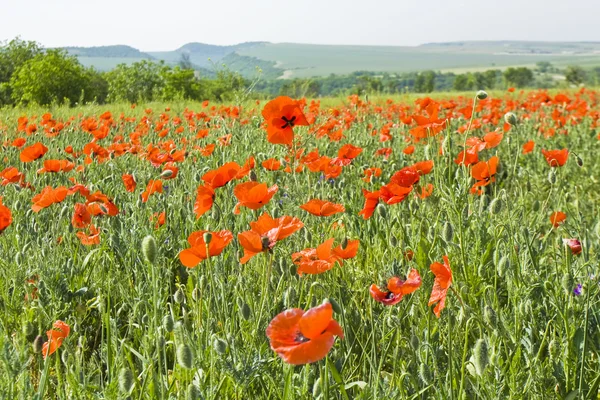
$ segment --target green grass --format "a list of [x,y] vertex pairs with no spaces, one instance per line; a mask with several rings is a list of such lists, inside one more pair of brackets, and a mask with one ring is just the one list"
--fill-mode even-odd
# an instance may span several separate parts
[[[558,104],[522,109],[514,106],[527,101],[516,94],[494,93],[503,103],[495,112],[501,119],[467,134],[478,137],[503,125],[502,114],[512,108],[520,120],[498,147],[480,152],[480,159],[500,157],[500,170],[482,198],[468,193],[473,183],[468,168],[453,163],[466,138],[455,130],[469,122],[457,116],[440,136],[417,143],[414,155],[403,155],[409,128],[400,123],[401,104],[414,111],[415,95],[393,97],[395,107],[388,109],[384,97],[372,99],[373,103],[357,109],[346,99],[324,99],[314,127],[339,119],[346,137],[339,143],[307,136],[307,128],[296,127],[296,133],[305,137],[301,147],[333,158],[346,142],[365,150],[334,180],[320,179],[320,173],[291,174],[265,171],[259,164],[268,157],[285,158],[288,149],[267,143],[260,113],[263,105],[244,101],[240,120],[203,108],[200,103],[153,103],[132,109],[126,104],[3,110],[0,131],[3,144],[26,134],[17,134],[17,119],[23,115],[38,119],[47,110],[59,121],[73,120],[56,139],[42,133],[27,137],[27,146],[39,140],[50,149],[43,159],[64,159],[67,144],[80,152],[93,138],[80,128],[81,119],[111,111],[116,121],[108,137],[97,142],[108,149],[116,135],[128,143],[130,134],[137,131],[148,107],[151,130],[141,138],[143,148],[172,140],[176,148],[189,150],[176,179],[164,181],[165,191],[142,203],[139,196],[150,179],[157,179],[163,170],[134,154],[114,155],[103,163],[84,164],[84,156],[72,160],[86,171],[37,175],[42,159],[28,164],[19,162],[19,149],[4,147],[2,165],[18,167],[35,190],[10,185],[0,186],[3,203],[12,210],[13,222],[0,236],[0,398],[90,399],[95,398],[188,399],[191,384],[207,399],[376,399],[523,398],[539,399],[558,398],[597,398],[600,379],[599,239],[600,169],[597,159],[600,143],[590,114],[565,126],[566,133],[547,138],[539,135],[541,125],[555,126],[550,116],[555,109],[568,118],[580,108]],[[336,340],[326,359],[305,366],[289,367],[270,349],[265,330],[270,320],[288,307],[307,309],[333,298],[341,308],[334,315],[346,336]],[[236,238],[221,254],[189,270],[177,258],[192,231],[228,229],[236,236],[263,212],[300,217],[306,227],[276,245],[272,255],[262,253],[243,266],[238,262],[243,250]],[[232,160],[242,164],[251,155],[255,155],[257,181],[279,185],[279,191],[263,209],[234,215],[233,188],[240,180],[216,190],[215,207],[198,220],[192,211],[196,190],[205,172]],[[99,246],[82,246],[70,221],[75,203],[86,201],[77,194],[34,214],[31,209],[32,197],[46,186],[73,185],[69,178],[108,195],[121,210],[116,217],[94,217],[92,222],[102,230]],[[357,215],[365,203],[361,189],[376,190],[403,167],[428,158],[435,162],[434,168],[419,184],[433,183],[433,195],[423,201],[412,194],[400,204],[381,206],[368,221]],[[357,257],[320,275],[298,277],[290,254],[319,244],[330,237],[361,240]],[[404,278],[411,267],[420,271],[422,286],[393,307],[384,307],[369,296],[369,285],[385,283],[393,274]],[[445,309],[438,320],[427,305],[434,281],[429,264],[440,260],[447,254],[454,274]],[[193,140],[201,125],[177,134],[172,123],[155,130],[161,112],[184,119],[184,109],[207,112],[211,134],[205,139]],[[44,360],[31,344],[59,319],[69,324],[72,332],[55,354]],[[298,207],[313,197],[344,203],[346,212],[325,219],[309,215]],[[550,169],[539,150],[565,148],[572,152],[566,165],[557,169],[554,184],[549,181]],[[218,146],[211,157],[204,157],[188,143],[205,146],[231,133],[232,146]],[[150,234],[157,240],[157,259],[152,263],[143,258],[141,241]],[[582,240],[582,255],[572,256],[561,240],[572,236]],[[392,123],[393,140],[383,143],[369,133]],[[120,175],[134,172],[139,186],[134,193],[126,192]],[[565,224],[553,230],[548,216],[558,209],[568,214]],[[369,183],[361,180],[365,167],[381,167],[383,175]],[[442,93],[434,98],[452,99],[463,107],[472,96]],[[167,223],[156,230],[150,216],[165,210]],[[372,155],[381,147],[394,148],[389,161]],[[534,153],[520,155],[522,143],[536,141]],[[129,372],[133,386],[130,395],[119,389]],[[181,357],[188,345],[192,352],[191,369]],[[598,111],[598,104],[584,94],[589,109]],[[577,283],[584,285],[581,297],[572,293]],[[402,255],[409,249],[416,254],[411,262]],[[482,339],[488,350],[488,357],[480,356]],[[160,129],[169,129],[168,137],[159,138]],[[338,118],[329,110],[334,106],[342,112]],[[576,164],[576,153],[584,160],[582,168]],[[37,275],[34,287],[25,281]],[[476,118],[493,112],[482,109]],[[29,300],[35,286],[38,298]],[[332,229],[337,220],[345,227]],[[120,113],[135,120],[120,120]]]

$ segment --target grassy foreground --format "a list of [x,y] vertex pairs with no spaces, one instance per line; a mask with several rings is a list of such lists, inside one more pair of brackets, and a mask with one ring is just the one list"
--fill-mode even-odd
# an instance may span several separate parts
[[[2,182],[0,194],[13,219],[0,236],[0,398],[109,399],[323,398],[328,399],[597,398],[600,385],[599,228],[600,185],[599,92],[589,91],[563,93],[497,93],[474,103],[473,94],[416,101],[415,96],[386,99],[331,99],[305,106],[311,126],[294,128],[303,157],[286,162],[290,149],[267,141],[260,112],[265,104],[248,103],[239,108],[227,105],[177,104],[122,105],[2,111],[0,173],[13,166],[23,175],[14,182]],[[308,309],[329,299],[344,333],[324,359],[304,366],[289,366],[271,350],[265,330],[274,317],[288,308]],[[249,175],[215,190],[214,206],[198,219],[194,209],[198,188],[207,172],[234,160],[242,167],[251,155],[257,160],[252,171],[257,181],[278,186],[278,192],[263,208],[235,213],[234,186],[250,180]],[[263,213],[298,217],[305,227],[242,266],[243,249],[236,237]],[[299,276],[291,254],[318,246],[329,238],[360,240],[357,256],[320,274]],[[72,225],[75,203],[87,203],[80,191],[35,212],[33,198],[47,186],[73,188],[77,183],[110,199],[87,202],[101,204],[91,221],[99,231],[99,243],[84,243],[94,232]],[[431,159],[434,165],[398,204],[387,205],[381,199],[370,219],[358,215],[366,203],[362,188],[372,193],[388,183],[397,170]],[[189,269],[178,258],[193,231],[232,231],[234,239],[221,253]],[[423,279],[420,288],[391,307],[375,301],[368,291],[373,283],[384,289],[392,275],[404,279],[413,267]],[[454,278],[439,319],[427,305],[435,279],[429,266],[447,254]],[[498,156],[499,169],[480,195],[472,192],[474,167],[456,164],[464,147],[475,150],[480,162]],[[345,143],[362,148],[362,152],[338,172],[329,167],[317,169],[304,157],[314,150],[333,159]],[[298,207],[315,198],[343,204],[346,211],[329,217],[315,217]],[[70,325],[70,332],[53,354],[43,357],[41,346],[57,319]],[[75,166],[69,172],[39,173],[46,160],[70,160]],[[38,141],[49,149],[41,159],[22,163],[22,150]],[[565,165],[552,168],[540,150],[569,149]],[[156,240],[156,257],[142,251],[142,240],[150,234]],[[161,179],[163,191],[141,198],[149,182]],[[260,164],[271,157],[284,162],[280,170],[269,171]],[[503,137],[495,146],[487,145],[483,135],[496,130]],[[138,186],[129,193],[121,177],[133,174]],[[162,171],[172,158],[179,171],[173,179]],[[582,248],[578,255],[562,239],[579,239]],[[566,221],[553,227],[551,215],[559,211],[566,215]],[[363,179],[367,168],[381,168],[381,176]],[[506,112],[514,113],[518,123],[513,127],[503,121]],[[302,172],[286,173],[283,167],[303,165]],[[534,151],[523,155],[523,144],[534,141]],[[432,195],[419,197],[430,183]],[[109,202],[119,209],[110,217]],[[419,139],[419,122],[427,136]],[[428,127],[417,115],[432,121]]]

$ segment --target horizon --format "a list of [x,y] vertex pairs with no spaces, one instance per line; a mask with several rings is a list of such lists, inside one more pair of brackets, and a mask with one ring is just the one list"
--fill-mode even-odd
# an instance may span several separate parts
[[[98,47],[120,42],[145,52],[156,52],[181,47],[181,43],[197,42],[224,46],[238,43],[258,41],[322,45],[415,47],[423,44],[474,41],[579,42],[600,42],[600,30],[594,28],[600,11],[600,2],[593,0],[573,0],[569,4],[555,0],[505,0],[500,6],[477,0],[461,0],[452,4],[439,0],[432,0],[426,11],[419,0],[410,0],[400,3],[389,0],[376,0],[367,8],[357,1],[332,0],[326,3],[318,0],[306,0],[301,5],[282,3],[272,0],[262,0],[250,3],[242,0],[232,0],[226,4],[185,0],[174,0],[166,7],[162,1],[148,0],[143,3],[106,0],[101,6],[72,0],[57,0],[50,4],[41,0],[12,3],[4,13],[0,33],[0,40],[10,40],[16,37],[41,43],[44,47]],[[50,21],[53,29],[48,29]]]

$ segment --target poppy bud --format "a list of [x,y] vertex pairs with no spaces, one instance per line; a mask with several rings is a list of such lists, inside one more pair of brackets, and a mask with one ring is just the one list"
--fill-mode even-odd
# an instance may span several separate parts
[[147,262],[152,264],[156,261],[157,253],[157,245],[155,239],[149,235],[144,238],[142,242],[142,253]]
[[430,370],[427,364],[423,363],[421,363],[419,367],[419,376],[423,383],[427,385],[431,384],[432,379]]
[[497,269],[498,271],[498,276],[503,277],[505,273],[510,267],[510,260],[508,256],[504,255],[505,256],[502,256],[498,263]]
[[468,220],[469,216],[469,206],[470,205],[466,204],[463,209],[462,212],[462,218],[463,222],[466,222]]
[[582,158],[578,155],[575,155],[576,159],[576,162],[579,167],[583,167],[583,162]]
[[175,293],[174,296],[174,300],[177,302],[175,303],[182,304],[185,300],[185,295],[180,287]]
[[249,320],[251,312],[250,306],[246,303],[244,302],[241,308],[241,314],[244,320]]
[[167,169],[163,171],[162,172],[160,175],[160,178],[167,179],[171,178],[173,175],[173,171],[169,169]]
[[498,328],[497,327],[497,316],[494,310],[491,306],[487,305],[484,309],[484,319],[487,324],[494,329]]
[[556,179],[556,174],[554,170],[555,169],[551,169],[548,175],[548,180],[551,185],[553,185],[556,183],[557,177]]
[[561,280],[561,285],[567,294],[570,294],[574,284],[573,281],[573,277],[569,274],[564,274]]
[[124,367],[120,371],[118,377],[118,383],[120,391],[125,394],[129,394],[133,388],[134,384],[134,379],[133,374],[129,368]]
[[252,181],[256,182],[257,180],[257,176],[254,170],[251,170],[249,176],[251,181]]
[[36,353],[38,353],[42,351],[42,349],[44,342],[44,341],[42,337],[43,336],[37,335],[32,344],[33,351]]
[[29,321],[27,321],[23,324],[22,329],[22,333],[27,337],[31,336],[32,335],[34,331],[34,327],[32,323]]
[[312,235],[308,229],[305,229],[304,231],[304,235],[305,239],[307,242],[311,242],[312,238]]
[[182,368],[187,369],[191,369],[193,362],[193,354],[191,349],[189,345],[185,344],[180,344],[177,349],[177,359],[178,363]]
[[173,331],[174,327],[174,321],[171,315],[169,314],[163,318],[163,326],[165,330],[169,333]]
[[480,211],[482,211],[486,209],[489,206],[490,200],[489,196],[487,194],[483,194],[480,198]]
[[488,93],[483,90],[479,90],[476,95],[479,100],[483,100],[487,98],[488,97]]
[[502,201],[500,198],[497,198],[493,199],[489,206],[490,214],[492,215],[496,215],[500,213],[502,209]]
[[514,113],[510,112],[507,112],[504,116],[504,118],[505,122],[513,126],[515,126],[517,123],[517,117]]
[[427,160],[431,159],[430,158],[430,145],[426,145],[424,148],[424,158]]
[[452,241],[454,234],[454,229],[451,223],[447,221],[444,225],[442,231],[442,237],[446,243],[448,243]]
[[340,314],[343,312],[341,307],[339,304],[334,298],[330,297],[324,302],[329,302],[331,305],[334,312]]
[[320,377],[316,379],[313,385],[313,389],[312,394],[315,399],[319,398],[321,393],[321,379]]
[[220,354],[225,354],[227,350],[228,345],[226,341],[220,338],[215,338],[213,345],[214,349]]
[[200,389],[194,384],[192,383],[188,385],[186,393],[186,400],[196,400],[201,398],[201,394]]
[[348,239],[349,238],[345,237],[342,242],[341,247],[344,251],[347,248],[348,244]]
[[390,238],[390,243],[392,247],[396,247],[398,245],[398,241],[395,235],[392,234]]
[[383,204],[378,204],[376,208],[377,208],[377,211],[382,218],[386,219],[388,215],[387,212],[387,210]]
[[532,206],[532,210],[535,212],[539,211],[540,207],[540,203],[539,200],[535,200]]
[[418,351],[418,350],[420,346],[420,341],[418,337],[418,336],[413,333],[412,337],[411,335],[410,344],[411,346],[415,352]]
[[553,339],[549,342],[548,347],[548,353],[552,361],[557,360],[560,356],[560,345],[556,339]]
[[[195,302],[197,302],[200,298],[201,293],[199,287],[195,287],[192,291],[192,300]],[[200,281],[199,284],[200,287],[203,287],[204,281],[203,276],[202,276]]]
[[209,245],[211,243],[212,239],[212,233],[209,232],[205,232],[203,235],[203,239],[206,245]]
[[221,215],[218,207],[212,207],[211,212],[211,216],[213,220],[217,221],[219,220]]
[[478,339],[474,347],[473,351],[475,371],[481,377],[485,371],[485,370],[489,363],[489,359],[488,348],[485,339]]

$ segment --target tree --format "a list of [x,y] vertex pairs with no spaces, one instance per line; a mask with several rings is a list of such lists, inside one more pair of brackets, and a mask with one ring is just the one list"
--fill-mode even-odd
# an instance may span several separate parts
[[547,61],[540,61],[536,63],[536,67],[539,72],[542,73],[546,73],[551,72],[552,68],[553,68],[551,63]]
[[165,87],[165,70],[170,69],[162,63],[155,63],[147,60],[143,60],[130,65],[124,64],[120,64],[114,69],[106,74],[106,79],[108,83],[108,102],[121,101],[126,101],[132,103],[137,102],[150,101],[161,96]]
[[581,67],[577,66],[568,66],[565,71],[565,77],[566,81],[574,85],[580,85],[586,78],[586,74],[585,72]]
[[40,54],[25,62],[15,70],[10,79],[11,96],[16,103],[36,103],[42,105],[46,105],[55,101],[67,101],[71,104],[77,102],[88,87],[88,81],[85,68],[73,56],[69,56],[63,49],[52,49]]
[[178,66],[183,70],[194,70],[192,61],[191,63],[190,54],[185,52],[181,54],[180,59],[178,63]]
[[162,100],[187,99],[199,99],[200,87],[198,80],[196,79],[194,71],[191,69],[184,69],[177,66],[172,69],[164,69],[162,73],[165,85],[162,91]]
[[460,74],[456,76],[456,77],[453,84],[453,89],[457,91],[467,91],[472,89],[469,84],[470,83],[467,74]]
[[42,53],[42,48],[38,43],[31,41],[24,41],[17,37],[9,42],[0,46],[0,105],[12,103],[10,80],[15,70],[16,70],[29,60]]
[[516,68],[510,67],[504,73],[504,77],[508,84],[512,86],[521,87],[525,87],[531,84],[534,78],[533,73],[531,70],[525,67],[520,67]]
[[414,91],[420,93],[429,93],[433,91],[435,87],[435,72],[431,71],[424,71],[426,72],[419,73],[416,78],[414,84]]

